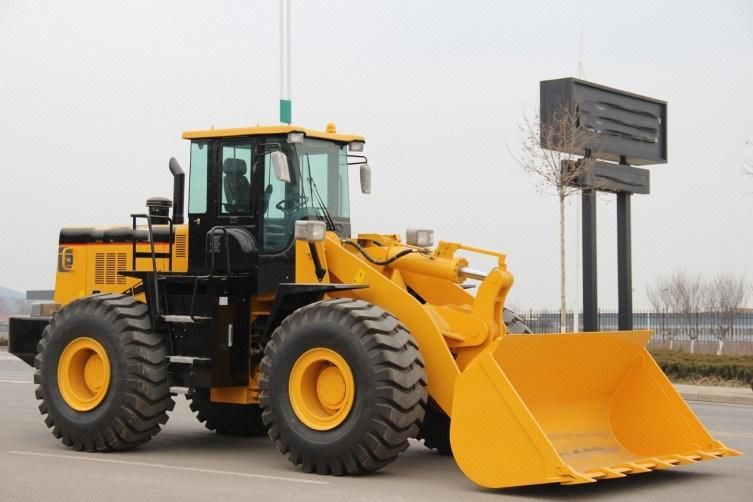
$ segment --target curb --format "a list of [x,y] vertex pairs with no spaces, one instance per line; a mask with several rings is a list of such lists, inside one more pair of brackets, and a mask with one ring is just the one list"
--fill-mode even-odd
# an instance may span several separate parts
[[725,394],[709,394],[701,392],[679,392],[685,401],[696,402],[705,402],[730,404],[753,405],[753,393],[749,396],[745,396]]

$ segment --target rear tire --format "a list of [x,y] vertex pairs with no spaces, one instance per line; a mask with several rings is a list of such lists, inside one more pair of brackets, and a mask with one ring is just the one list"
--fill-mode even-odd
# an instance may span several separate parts
[[209,398],[210,393],[209,389],[197,389],[188,397],[190,409],[196,413],[196,417],[208,430],[215,431],[217,434],[231,436],[248,437],[263,436],[267,434],[261,418],[261,408],[255,404],[244,405],[238,404],[211,402]]
[[53,317],[38,345],[35,361],[34,383],[38,384],[35,396],[41,401],[39,408],[54,436],[75,450],[98,451],[130,449],[150,440],[168,420],[167,411],[172,410],[174,403],[170,395],[167,377],[166,342],[162,334],[152,332],[147,307],[133,297],[115,294],[104,294],[79,299],[66,306]]
[[507,333],[516,334],[532,334],[533,332],[520,316],[514,312],[506,308],[504,310],[504,320],[506,327]]
[[452,455],[452,451],[449,436],[450,418],[441,410],[437,404],[430,400],[426,408],[426,414],[416,439],[423,440],[425,447],[433,450],[442,455]]
[[341,299],[315,303],[302,308],[287,317],[276,330],[266,347],[260,375],[262,417],[270,437],[294,465],[302,465],[303,471],[337,475],[366,473],[377,470],[395,460],[408,446],[408,439],[415,436],[423,418],[427,395],[423,359],[413,338],[397,319],[382,309],[360,300]]

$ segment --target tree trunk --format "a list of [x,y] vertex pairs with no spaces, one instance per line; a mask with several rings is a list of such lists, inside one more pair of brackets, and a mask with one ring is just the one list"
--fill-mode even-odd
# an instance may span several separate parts
[[695,339],[693,338],[691,338],[690,343],[690,354],[695,354]]
[[719,339],[719,341],[718,348],[716,354],[717,356],[721,356],[723,353],[724,343],[724,339],[723,337]]
[[566,302],[566,281],[565,258],[565,198],[564,193],[560,192],[559,197],[560,223],[560,307],[560,332],[564,332],[567,331],[566,324],[567,319]]

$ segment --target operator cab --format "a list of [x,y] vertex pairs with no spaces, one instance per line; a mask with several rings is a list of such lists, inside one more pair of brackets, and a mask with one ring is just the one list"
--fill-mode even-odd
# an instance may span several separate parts
[[[333,124],[328,124],[326,132],[308,130],[295,126],[274,126],[185,132],[183,138],[191,140],[188,216],[189,236],[189,273],[206,273],[209,267],[209,253],[212,229],[234,229],[234,236],[246,235],[255,255],[254,268],[265,270],[263,274],[258,274],[257,293],[273,291],[280,282],[294,282],[294,227],[297,220],[315,219],[325,222],[328,229],[343,237],[350,237],[349,185],[348,174],[349,157],[362,150],[364,139],[360,136],[337,134]],[[360,160],[351,164],[365,164],[365,157],[355,154]],[[223,231],[212,235],[219,237]]]

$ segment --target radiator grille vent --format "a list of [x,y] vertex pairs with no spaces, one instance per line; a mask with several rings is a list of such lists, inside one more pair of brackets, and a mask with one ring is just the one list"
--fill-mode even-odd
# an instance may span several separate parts
[[126,270],[127,260],[127,253],[96,253],[95,258],[95,284],[102,285],[124,285],[126,282],[126,277],[117,274],[117,272]]
[[175,236],[175,254],[176,258],[185,258],[187,255],[186,250],[187,252],[187,242],[185,234],[179,234]]

